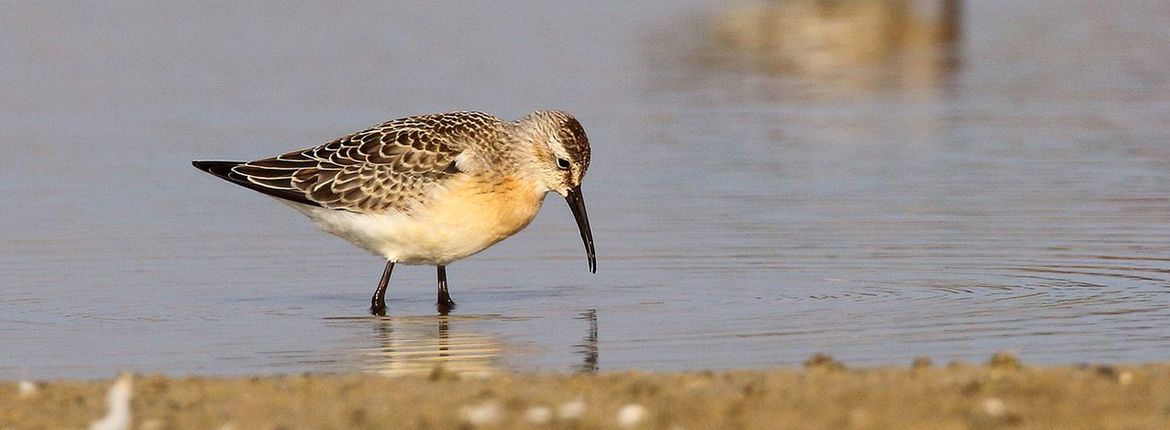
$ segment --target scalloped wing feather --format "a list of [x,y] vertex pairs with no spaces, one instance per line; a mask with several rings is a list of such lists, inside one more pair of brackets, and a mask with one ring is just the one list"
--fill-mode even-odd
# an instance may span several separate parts
[[325,208],[364,213],[379,213],[391,211],[408,212],[415,206],[424,202],[427,194],[461,171],[456,161],[469,147],[470,139],[493,139],[503,122],[493,116],[476,112],[455,112],[442,114],[423,115],[390,121],[360,132],[348,135],[322,145],[237,165],[231,171],[256,186],[286,193],[291,192]]

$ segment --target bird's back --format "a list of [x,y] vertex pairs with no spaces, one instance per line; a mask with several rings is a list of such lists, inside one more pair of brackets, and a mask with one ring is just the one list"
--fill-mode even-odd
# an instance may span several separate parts
[[415,116],[389,121],[318,146],[290,152],[278,156],[245,162],[217,161],[194,161],[195,167],[234,183],[284,200],[328,209],[362,213],[409,212],[427,201],[428,196],[436,187],[466,172],[480,152],[489,151],[507,137],[509,124],[493,116],[478,112],[453,112]]

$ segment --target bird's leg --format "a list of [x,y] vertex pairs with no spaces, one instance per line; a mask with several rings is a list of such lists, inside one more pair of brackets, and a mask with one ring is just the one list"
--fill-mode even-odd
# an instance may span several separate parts
[[455,307],[455,304],[452,300],[449,294],[446,277],[445,265],[437,265],[438,285],[438,297],[436,306],[441,314],[445,314]]
[[385,294],[394,265],[394,261],[388,261],[386,265],[377,288],[371,299],[371,314],[378,316],[385,316],[385,311],[386,307],[385,300]]

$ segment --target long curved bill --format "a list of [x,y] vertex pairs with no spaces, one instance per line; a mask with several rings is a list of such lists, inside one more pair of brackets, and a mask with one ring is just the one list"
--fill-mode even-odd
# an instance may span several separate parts
[[580,185],[570,189],[565,197],[575,218],[586,249],[590,272],[595,274],[596,270],[596,261],[594,244],[587,216],[585,205],[581,191]]

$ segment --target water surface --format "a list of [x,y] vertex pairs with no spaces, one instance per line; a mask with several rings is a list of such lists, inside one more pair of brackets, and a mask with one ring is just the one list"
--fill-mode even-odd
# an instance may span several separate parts
[[[914,356],[982,361],[996,350],[1013,349],[1031,364],[1162,360],[1170,348],[1170,143],[1170,10],[1161,2],[1133,2],[1107,8],[1092,2],[979,2],[965,5],[959,41],[921,58],[894,53],[879,64],[830,63],[828,68],[786,68],[756,54],[723,49],[702,30],[726,5],[696,2],[594,2],[578,5],[325,5],[276,8],[235,4],[11,4],[0,21],[0,147],[5,148],[0,183],[0,378],[106,377],[121,369],[182,375],[373,371],[391,374],[427,371],[437,362],[465,372],[726,369],[793,365],[820,351],[852,364],[907,364]],[[434,268],[405,266],[395,271],[385,320],[364,315],[383,262],[319,231],[283,205],[190,168],[190,159],[250,159],[316,144],[395,116],[472,108],[511,118],[545,107],[575,112],[593,141],[593,162],[584,186],[598,249],[598,274],[589,273],[569,209],[553,196],[535,222],[518,236],[448,268],[457,311],[443,318],[434,312]]]

